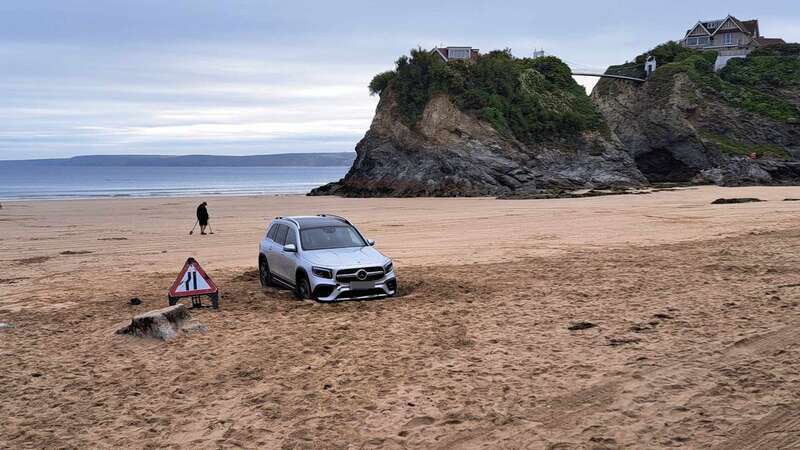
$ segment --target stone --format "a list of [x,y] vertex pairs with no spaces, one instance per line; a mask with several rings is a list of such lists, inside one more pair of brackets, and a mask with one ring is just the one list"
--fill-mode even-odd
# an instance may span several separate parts
[[720,198],[713,201],[712,204],[736,204],[741,203],[760,202],[764,201],[757,198]]
[[597,325],[593,323],[585,321],[580,321],[574,323],[567,327],[569,331],[575,331],[588,329],[596,327]]
[[6,323],[0,322],[0,329],[10,329],[15,328],[15,325],[11,323]]
[[182,303],[165,308],[146,312],[136,316],[132,319],[130,324],[119,329],[114,333],[143,337],[153,338],[167,341],[176,337],[178,331],[182,329],[184,323],[190,320],[191,316],[186,308]]

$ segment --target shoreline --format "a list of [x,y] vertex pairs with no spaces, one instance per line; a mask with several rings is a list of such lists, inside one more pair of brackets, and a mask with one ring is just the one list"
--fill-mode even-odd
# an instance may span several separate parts
[[299,192],[259,193],[248,192],[239,194],[229,193],[193,193],[182,195],[103,195],[80,197],[40,197],[33,198],[29,197],[23,198],[0,198],[0,203],[46,202],[75,201],[128,200],[167,199],[174,198],[178,199],[201,198],[231,198],[254,197],[266,197],[307,196],[307,193]]
[[241,193],[223,192],[195,192],[183,194],[151,194],[147,195],[129,194],[75,196],[0,198],[0,203],[16,203],[50,201],[75,201],[145,199],[191,199],[212,198],[219,199],[232,198],[297,197],[336,198],[355,200],[360,199],[369,199],[374,200],[387,199],[486,199],[519,201],[540,200],[586,199],[590,198],[614,196],[629,196],[648,195],[660,192],[665,192],[708,188],[734,189],[761,188],[765,189],[778,188],[798,188],[797,196],[800,196],[800,186],[774,185],[722,186],[710,184],[683,184],[665,183],[634,188],[616,189],[584,188],[570,190],[548,191],[532,194],[512,194],[500,196],[411,196],[407,197],[387,196],[368,196],[310,195],[311,190],[307,191],[273,192],[245,192]]
[[297,167],[270,167],[264,166],[246,167],[232,166],[210,167],[120,166],[34,166],[20,168],[0,167],[0,201],[22,201],[127,198],[182,198],[180,197],[305,194],[318,186],[340,178],[349,170],[346,166]]

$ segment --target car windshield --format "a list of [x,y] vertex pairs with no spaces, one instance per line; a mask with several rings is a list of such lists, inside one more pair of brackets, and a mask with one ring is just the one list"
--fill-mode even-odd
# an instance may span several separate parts
[[327,226],[323,227],[307,229],[302,229],[300,233],[302,246],[303,250],[314,250],[331,249],[353,247],[364,247],[366,244],[363,239],[355,229],[349,226]]

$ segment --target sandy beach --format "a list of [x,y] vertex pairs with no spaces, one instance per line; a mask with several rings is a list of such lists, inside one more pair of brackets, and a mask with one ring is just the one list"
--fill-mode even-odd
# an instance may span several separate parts
[[[198,198],[174,198],[4,202],[0,215],[0,322],[14,325],[0,330],[0,411],[0,448],[390,448],[521,448],[540,449],[688,448],[753,449],[800,448],[800,201],[797,187],[697,187],[634,195],[545,200],[499,200],[487,198],[354,199],[297,196],[208,198],[214,236],[189,235]],[[287,290],[259,288],[256,269],[258,244],[272,216],[322,213],[346,215],[396,263],[402,294],[389,300],[327,304],[295,300]],[[210,330],[165,342],[113,335],[113,329],[136,314],[167,305],[166,292],[185,259],[193,255],[220,285],[222,309],[192,311]],[[757,197],[765,202],[712,206],[719,197]],[[574,331],[567,328],[580,321],[595,326]],[[139,307],[127,304],[133,296],[143,300]]]

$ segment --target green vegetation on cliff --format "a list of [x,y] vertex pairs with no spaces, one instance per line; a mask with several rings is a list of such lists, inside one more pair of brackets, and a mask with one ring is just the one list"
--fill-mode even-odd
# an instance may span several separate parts
[[606,74],[627,76],[638,78],[646,78],[645,65],[646,58],[650,55],[654,56],[659,67],[678,61],[680,61],[698,52],[684,47],[679,43],[674,41],[670,41],[660,45],[646,53],[637,56],[634,61],[619,65],[611,66],[606,70]]
[[[669,42],[637,57],[635,62],[610,67],[606,73],[644,77],[644,61],[647,55],[655,55],[659,67],[648,82],[659,84],[654,91],[659,97],[664,98],[670,94],[673,83],[673,76],[678,73],[685,73],[704,93],[717,96],[733,106],[781,121],[800,118],[800,109],[794,104],[786,100],[780,89],[800,87],[800,44],[784,44],[762,47],[752,52],[745,58],[732,59],[720,73],[714,73],[714,64],[718,54],[713,51],[698,51],[685,48],[674,42]],[[608,87],[606,81],[598,85],[601,93]]]
[[715,146],[721,152],[725,154],[737,156],[748,156],[754,152],[763,157],[785,160],[791,159],[791,157],[783,147],[772,144],[757,144],[750,142],[742,142],[731,136],[726,136],[706,131],[700,131],[699,134],[703,140]]
[[514,58],[509,50],[495,51],[481,56],[474,62],[443,62],[440,57],[426,50],[414,49],[409,56],[402,56],[396,61],[396,70],[377,74],[368,87],[373,94],[392,93],[405,124],[414,127],[434,92],[446,92],[458,108],[489,122],[497,131],[526,143],[535,143],[574,136],[583,131],[601,129],[605,126],[602,117],[582,88],[573,80],[569,67],[555,57],[527,58]]

